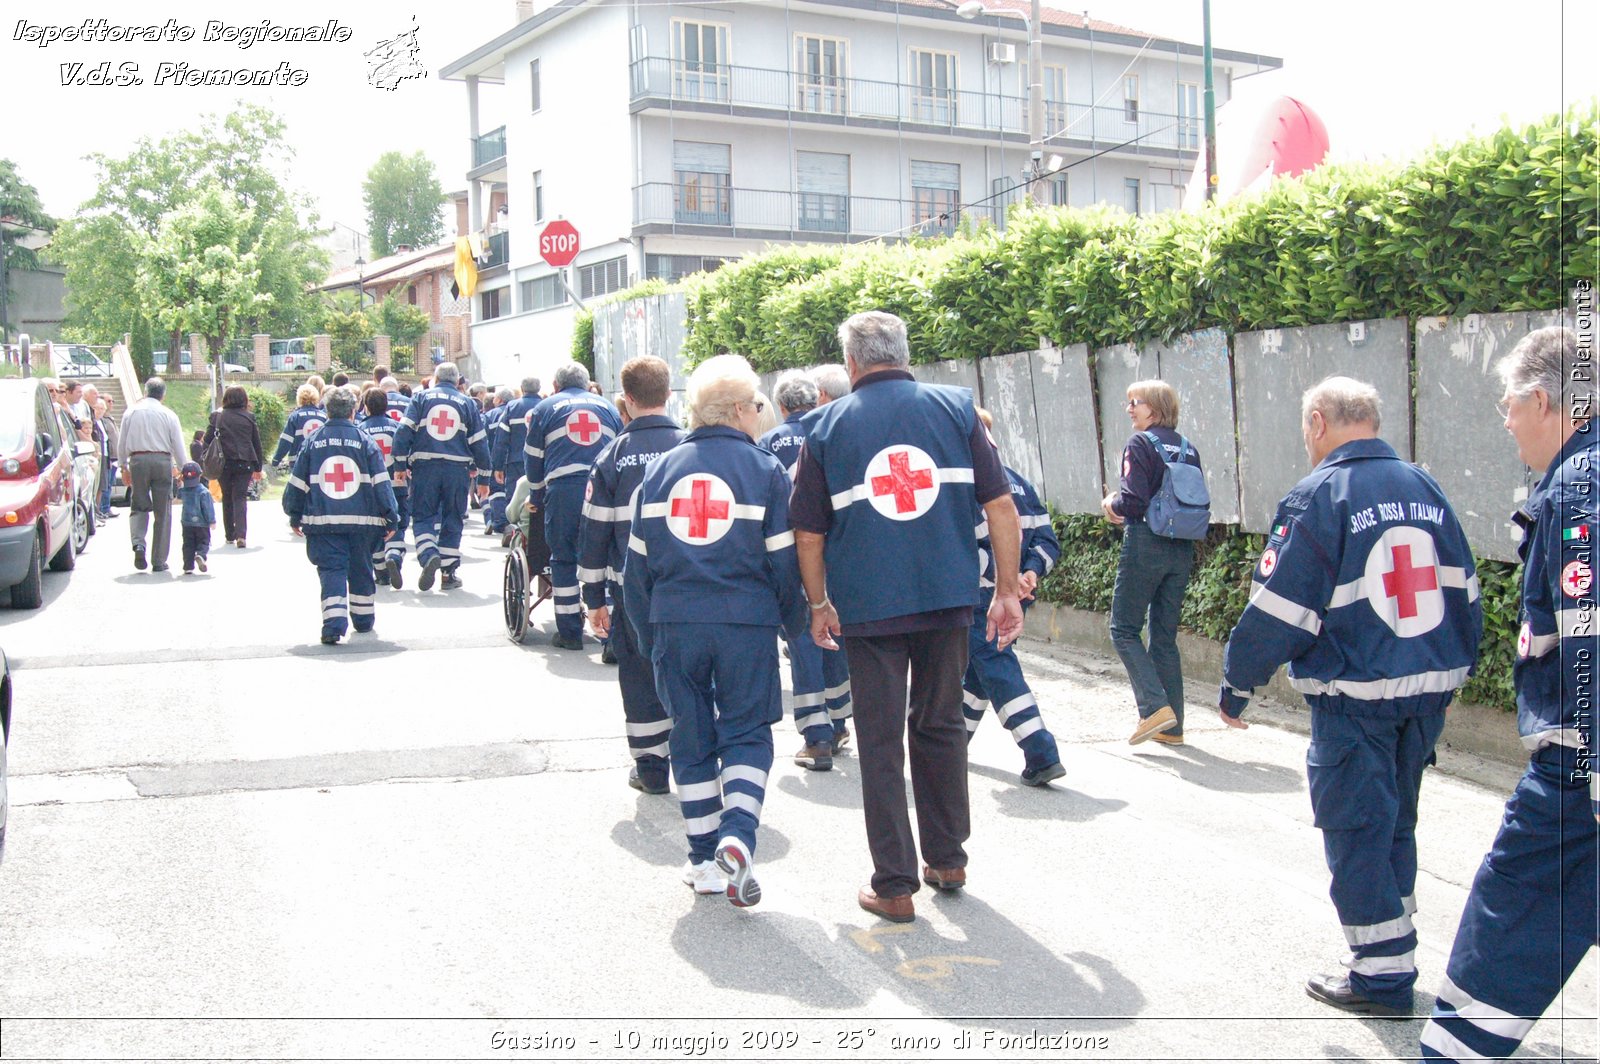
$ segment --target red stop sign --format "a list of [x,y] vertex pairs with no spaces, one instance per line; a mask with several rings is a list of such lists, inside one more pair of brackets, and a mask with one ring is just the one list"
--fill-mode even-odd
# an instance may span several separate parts
[[549,223],[541,232],[539,239],[539,250],[541,256],[550,266],[560,268],[570,265],[580,250],[580,239],[577,230],[569,223],[563,220],[556,220]]

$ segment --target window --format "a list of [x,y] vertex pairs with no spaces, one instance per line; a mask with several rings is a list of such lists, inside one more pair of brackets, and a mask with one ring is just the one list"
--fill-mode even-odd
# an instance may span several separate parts
[[1131,122],[1137,122],[1139,115],[1138,88],[1138,75],[1126,75],[1124,79],[1124,112],[1125,120]]
[[675,196],[674,221],[687,224],[731,225],[731,146],[726,144],[674,141]]
[[795,67],[798,97],[796,105],[799,110],[816,113],[845,114],[848,42],[840,39],[800,35],[796,37],[796,54]]
[[728,25],[673,20],[673,64],[674,96],[681,99],[719,101],[729,99],[729,29]]
[[533,176],[533,220],[537,222],[542,221],[544,217],[543,184],[542,179],[542,171],[534,171]]
[[674,282],[697,272],[712,272],[724,264],[726,260],[721,258],[691,255],[671,255],[650,254],[646,256],[646,277]]
[[849,231],[849,155],[819,152],[796,151],[797,229],[808,231],[844,233]]
[[1126,178],[1124,182],[1125,209],[1129,214],[1136,215],[1140,214],[1141,184],[1138,179]]
[[562,305],[567,302],[567,292],[558,275],[554,273],[521,282],[522,310],[527,311],[539,311]]
[[996,177],[991,182],[991,197],[990,202],[994,210],[996,225],[1004,229],[1007,212],[1011,205],[1020,201],[1023,189],[1018,180],[1010,177]]
[[960,173],[960,164],[917,161],[913,160],[910,165],[913,206],[913,220],[925,234],[954,234],[957,214]]
[[1064,133],[1068,126],[1066,68],[1062,66],[1043,66],[1042,73],[1045,120],[1044,134],[1047,139]]
[[1055,174],[1044,178],[1046,189],[1045,201],[1052,206],[1068,206],[1068,179],[1066,174]]
[[541,110],[541,91],[540,60],[536,59],[530,62],[530,82],[531,112],[537,112]]
[[625,255],[577,268],[578,292],[580,300],[586,300],[620,290],[627,286],[627,259]]
[[1195,149],[1199,148],[1199,85],[1192,83],[1178,83],[1177,90],[1178,143],[1179,148]]
[[911,116],[912,120],[952,126],[957,120],[956,91],[957,77],[956,54],[912,49],[910,55],[912,77],[911,98]]
[[483,292],[480,297],[480,320],[486,321],[500,317],[502,313],[501,302],[501,294],[503,289],[496,289]]

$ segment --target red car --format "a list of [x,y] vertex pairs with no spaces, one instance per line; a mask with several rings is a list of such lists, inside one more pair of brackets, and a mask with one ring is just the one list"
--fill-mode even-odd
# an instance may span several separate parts
[[74,458],[79,440],[43,383],[36,379],[0,379],[0,588],[10,587],[12,607],[32,609],[43,604],[43,566],[59,571],[70,570],[77,564],[73,522],[93,516],[76,512],[81,509],[74,484]]

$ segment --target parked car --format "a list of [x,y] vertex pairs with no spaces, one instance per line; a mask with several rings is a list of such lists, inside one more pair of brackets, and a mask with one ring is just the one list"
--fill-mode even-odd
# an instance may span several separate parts
[[272,340],[269,345],[270,366],[271,372],[311,372],[314,365],[314,354],[311,341],[307,338],[278,339]]
[[87,345],[77,344],[57,344],[52,346],[55,358],[54,372],[57,377],[106,378],[113,376],[113,371],[110,363],[99,358]]
[[[152,364],[154,372],[159,375],[164,375],[167,371],[168,353],[165,349],[152,352]],[[245,366],[230,362],[224,362],[224,375],[245,374],[251,372]],[[181,359],[181,371],[186,374],[192,371],[192,357],[189,351],[183,351]]]
[[[43,604],[43,573],[46,563],[54,571],[70,570],[77,564],[72,525],[82,510],[76,490],[74,463],[80,448],[94,449],[95,444],[79,442],[64,412],[58,408],[40,379],[0,379],[0,587],[10,587],[13,608],[36,608]],[[92,524],[92,512],[80,515]]]
[[12,712],[12,693],[8,661],[0,649],[0,862],[4,857],[9,804],[7,783],[8,773],[7,767],[9,736]]

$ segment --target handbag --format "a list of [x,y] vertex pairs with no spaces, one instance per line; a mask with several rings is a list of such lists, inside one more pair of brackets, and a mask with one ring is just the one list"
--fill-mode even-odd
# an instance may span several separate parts
[[211,439],[204,447],[201,457],[202,473],[207,480],[221,480],[225,465],[225,460],[220,431],[214,416],[211,423]]

